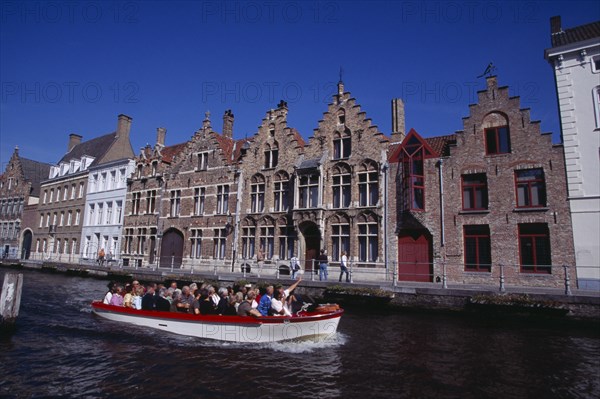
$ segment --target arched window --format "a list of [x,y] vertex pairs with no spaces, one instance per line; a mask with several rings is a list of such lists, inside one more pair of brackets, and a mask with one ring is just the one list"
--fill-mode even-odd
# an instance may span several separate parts
[[285,171],[280,171],[275,175],[274,184],[274,212],[284,212],[289,210],[289,176]]
[[266,259],[272,259],[274,252],[274,234],[275,228],[273,219],[269,217],[266,217],[261,220],[260,232],[260,246],[264,254]]
[[349,165],[341,164],[334,167],[333,172],[333,208],[349,208],[351,201],[351,172],[348,166]]
[[295,243],[295,230],[292,221],[282,216],[277,223],[279,231],[279,256],[280,260],[291,259],[295,254],[294,241]]
[[278,144],[276,140],[271,144],[266,144],[265,150],[264,154],[265,154],[264,168],[267,169],[275,168],[278,164]]
[[265,181],[264,176],[257,174],[252,177],[251,182],[251,212],[256,213],[263,212],[264,208]]
[[600,128],[600,86],[596,86],[593,90],[593,102],[595,114],[595,118],[596,128]]
[[351,134],[349,129],[345,129],[343,133],[337,131],[334,133],[333,144],[333,159],[342,159],[349,158],[351,154]]
[[425,205],[424,199],[425,193],[424,169],[423,165],[425,152],[424,153],[423,143],[414,135],[408,138],[407,144],[403,144],[402,152],[400,157],[402,166],[402,201],[403,209],[410,210],[425,210]]
[[510,153],[511,151],[509,128],[507,117],[500,113],[496,112],[492,112],[484,117],[483,124],[485,141],[486,155]]
[[191,250],[190,254],[190,258],[200,259],[202,255],[202,230],[198,229],[191,229],[190,232]]
[[348,255],[350,252],[350,227],[349,218],[345,215],[334,215],[330,220],[332,247],[332,260],[339,261],[344,250]]
[[345,111],[344,109],[340,109],[337,114],[337,123],[340,125],[345,125],[346,119],[345,115]]
[[358,226],[359,256],[359,261],[364,262],[376,262],[378,257],[378,224],[377,217],[370,213],[369,213],[359,215],[358,220]]
[[378,171],[378,167],[376,163],[372,161],[365,161],[360,167],[358,175],[359,197],[359,206],[376,206],[379,200]]
[[255,252],[256,222],[251,218],[246,218],[242,224],[242,255],[241,253],[243,259],[250,259],[254,256]]

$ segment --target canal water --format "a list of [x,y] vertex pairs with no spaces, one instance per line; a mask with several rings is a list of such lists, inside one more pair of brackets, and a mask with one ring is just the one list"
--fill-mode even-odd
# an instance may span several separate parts
[[[100,319],[91,313],[90,302],[103,296],[108,281],[24,270],[23,298],[16,329],[9,334],[4,331],[0,341],[0,397],[155,398],[349,398],[598,398],[600,394],[600,332],[591,327],[569,324],[498,320],[467,315],[404,313],[347,309],[335,336],[321,342],[295,342],[258,345],[222,343],[184,337]],[[6,271],[0,269],[0,281]]]

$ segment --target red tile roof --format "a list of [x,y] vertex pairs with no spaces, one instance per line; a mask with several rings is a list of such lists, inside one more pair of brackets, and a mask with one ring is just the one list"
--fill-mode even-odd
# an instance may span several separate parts
[[162,161],[164,162],[171,163],[178,154],[184,150],[187,145],[187,141],[183,143],[177,144],[169,146],[164,147],[160,152],[162,156]]
[[449,145],[456,143],[456,134],[451,134],[449,135],[440,136],[425,138],[425,140],[434,151],[441,156],[449,156]]

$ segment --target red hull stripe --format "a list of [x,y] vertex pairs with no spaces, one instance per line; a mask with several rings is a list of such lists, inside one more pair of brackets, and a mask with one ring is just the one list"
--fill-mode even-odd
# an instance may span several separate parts
[[212,315],[195,315],[177,312],[150,311],[138,310],[112,305],[107,305],[99,301],[94,301],[91,308],[100,313],[113,313],[158,320],[176,320],[181,322],[200,323],[227,324],[239,324],[252,325],[294,323],[311,322],[341,317],[343,313],[343,309],[329,313],[309,313],[299,316],[286,317],[282,316],[274,316],[252,317]]

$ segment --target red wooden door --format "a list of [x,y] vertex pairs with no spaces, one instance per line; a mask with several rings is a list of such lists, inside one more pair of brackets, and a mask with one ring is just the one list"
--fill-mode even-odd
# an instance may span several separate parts
[[418,234],[400,234],[398,244],[398,260],[399,264],[398,268],[399,272],[398,279],[402,281],[432,282],[432,271],[430,245],[429,240],[425,234],[420,233]]

